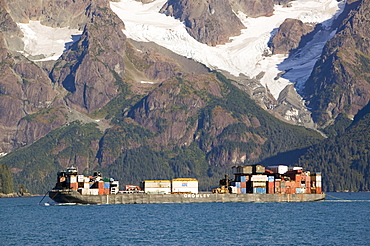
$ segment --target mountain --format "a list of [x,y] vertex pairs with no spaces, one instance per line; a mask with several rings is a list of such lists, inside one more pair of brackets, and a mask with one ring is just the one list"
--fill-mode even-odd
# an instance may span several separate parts
[[370,2],[367,0],[361,1],[349,1],[344,12],[337,25],[337,30],[335,36],[327,42],[320,58],[319,58],[311,75],[307,82],[304,90],[305,96],[313,113],[314,120],[321,126],[326,126],[332,122],[340,113],[344,113],[353,118],[361,108],[368,104],[370,97],[370,83],[368,70],[370,65],[369,54],[370,47],[368,27],[370,22],[366,16],[370,9]]
[[[96,169],[125,183],[139,184],[142,179],[185,177],[197,177],[201,182],[201,189],[208,190],[217,185],[220,178],[236,164],[252,164],[266,161],[303,165],[330,177],[330,181],[324,181],[328,190],[369,190],[366,181],[348,182],[348,178],[367,177],[368,160],[361,153],[350,150],[362,137],[353,133],[360,122],[364,122],[366,111],[361,111],[352,123],[350,119],[367,104],[366,69],[366,12],[367,1],[339,2],[333,0],[280,2],[264,0],[182,1],[150,0],[136,1],[80,0],[65,2],[52,0],[44,1],[0,0],[0,72],[0,130],[3,137],[0,143],[4,178],[10,170],[16,187],[42,194],[53,186],[56,171],[73,165],[86,175]],[[324,108],[335,105],[336,91],[325,84],[335,78],[335,83],[354,82],[355,95],[343,93],[350,105],[337,110],[329,117],[319,116]],[[325,62],[338,60],[347,73],[340,73],[338,69],[324,70],[321,65]],[[340,150],[346,157],[330,153],[346,134],[351,137],[351,144],[342,144]],[[315,152],[336,156],[316,167]],[[355,160],[358,154],[361,168],[356,163],[349,167],[338,159]],[[326,59],[333,50],[355,55],[335,55],[336,59]],[[317,124],[327,136],[327,140],[315,130]],[[366,151],[366,143],[356,148]],[[338,63],[325,63],[329,69]],[[304,99],[308,100],[309,107],[305,106]],[[332,184],[337,179],[341,184]]]

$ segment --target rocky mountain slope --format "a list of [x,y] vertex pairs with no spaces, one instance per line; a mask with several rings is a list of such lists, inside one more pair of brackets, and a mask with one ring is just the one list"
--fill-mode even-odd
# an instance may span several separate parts
[[368,14],[370,10],[370,2],[366,0],[360,1],[348,1],[346,10],[342,17],[335,35],[326,45],[321,56],[316,64],[312,74],[306,84],[304,92],[311,108],[312,108],[314,120],[321,126],[325,126],[329,124],[341,113],[346,113],[351,118],[370,101],[370,83],[368,70],[370,65],[369,55],[370,55],[369,19]]
[[[219,70],[213,71],[198,62],[175,53],[153,42],[133,41],[124,34],[133,24],[123,22],[107,0],[81,0],[62,2],[53,0],[29,2],[18,0],[0,0],[0,112],[1,152],[10,153],[0,159],[0,164],[8,165],[16,184],[23,184],[33,192],[43,193],[53,185],[55,172],[74,164],[82,173],[97,169],[124,182],[136,184],[146,178],[196,177],[201,180],[203,189],[210,189],[233,164],[254,163],[282,152],[311,147],[323,138],[319,133],[278,120],[274,115],[289,122],[314,127],[309,113],[291,82],[279,92],[263,83],[267,78],[278,83],[293,70],[289,66],[276,74],[263,70],[254,76],[238,75]],[[327,45],[304,91],[315,113],[315,119],[322,127],[342,111],[353,115],[366,104],[368,90],[366,82],[367,67],[366,0],[348,3],[348,8],[335,23],[342,23],[336,35]],[[208,48],[229,42],[230,37],[245,32],[245,22],[274,15],[273,2],[252,0],[246,1],[229,0],[221,1],[170,1],[157,10],[186,22],[186,31]],[[308,24],[296,19],[287,19],[275,30],[263,39],[265,43],[253,43],[267,49],[261,57],[259,67],[282,54],[290,61],[311,44],[326,26],[322,24]],[[71,28],[81,33],[71,45],[62,39],[63,53],[54,61],[55,54],[43,54],[29,55],[24,52],[25,47],[33,47],[29,40],[24,26],[30,21],[38,22],[61,32]],[[336,92],[342,92],[341,85],[351,82],[353,86],[338,98]],[[329,117],[319,115],[326,107],[335,108]],[[328,81],[338,83],[333,87],[328,86]],[[146,5],[155,2],[146,0],[141,2]],[[250,24],[249,30],[259,31]],[[172,33],[175,38],[176,30],[166,30]],[[357,189],[368,189],[363,184]],[[288,11],[279,5],[279,11]],[[268,40],[272,51],[268,51]],[[236,65],[243,64],[238,59]],[[286,7],[290,4],[281,2]]]

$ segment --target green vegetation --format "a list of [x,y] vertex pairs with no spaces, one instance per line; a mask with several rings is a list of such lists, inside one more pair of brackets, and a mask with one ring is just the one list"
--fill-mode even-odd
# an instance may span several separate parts
[[302,156],[297,164],[314,171],[321,172],[323,173],[323,186],[326,191],[370,191],[370,185],[370,114],[366,114],[359,120],[355,122],[342,133],[324,140],[318,144],[312,147]]
[[21,170],[13,176],[15,184],[23,186],[33,193],[44,194],[46,191],[51,189],[55,182],[55,174],[62,169],[62,165],[61,160],[69,160],[67,166],[73,165],[77,166],[79,163],[76,161],[81,157],[88,158],[91,163],[95,156],[96,151],[91,150],[92,143],[99,141],[103,134],[97,129],[95,123],[83,125],[78,122],[74,122],[67,126],[58,129],[50,133],[30,146],[19,149],[5,156],[0,159],[0,164],[5,164],[10,167]]
[[8,194],[14,192],[14,186],[11,173],[7,165],[3,164],[0,164],[0,193]]

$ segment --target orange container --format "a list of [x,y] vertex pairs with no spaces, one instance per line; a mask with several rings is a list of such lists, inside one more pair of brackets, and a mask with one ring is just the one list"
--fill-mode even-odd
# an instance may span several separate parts
[[70,189],[77,190],[78,187],[78,183],[70,183]]

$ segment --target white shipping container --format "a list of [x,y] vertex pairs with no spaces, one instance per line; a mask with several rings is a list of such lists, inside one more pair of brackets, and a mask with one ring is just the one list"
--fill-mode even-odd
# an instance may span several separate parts
[[172,182],[172,192],[193,193],[198,193],[198,180],[194,179],[189,179],[183,178],[185,179],[173,179]]
[[163,188],[157,187],[151,188],[153,187],[145,187],[144,190],[145,193],[160,193],[167,194],[171,193],[171,188]]
[[238,192],[237,191],[237,187],[235,186],[230,186],[231,190],[232,195],[233,194],[237,194]]
[[99,189],[83,189],[83,192],[85,192],[85,194],[83,193],[85,195],[98,195],[99,193]]
[[288,166],[284,165],[280,165],[276,166],[270,166],[266,168],[268,169],[274,172],[274,173],[285,174],[288,170]]
[[88,182],[84,182],[84,187],[85,189],[89,189],[90,188],[92,184],[91,184]]
[[171,188],[171,181],[167,180],[148,180],[144,181],[144,188]]
[[266,175],[252,175],[251,179],[252,183],[254,181],[262,181],[267,182],[268,180],[268,176]]
[[322,185],[321,181],[316,181],[316,187],[322,187]]
[[77,181],[77,177],[75,176],[69,176],[67,180],[67,182],[72,183],[76,183]]
[[84,175],[77,175],[77,182],[84,182]]
[[252,187],[253,186],[254,187],[258,187],[265,188],[266,186],[266,182],[259,182],[253,181]]
[[90,182],[90,178],[88,177],[84,177],[84,181],[85,183],[88,182],[86,183]]

